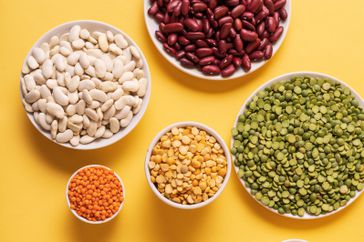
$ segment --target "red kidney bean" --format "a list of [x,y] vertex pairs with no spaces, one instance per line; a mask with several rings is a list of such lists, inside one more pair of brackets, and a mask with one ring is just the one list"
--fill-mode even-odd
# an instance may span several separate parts
[[183,21],[183,25],[188,29],[191,31],[197,31],[201,28],[200,27],[197,22],[197,21],[191,18],[187,18]]
[[231,14],[230,12],[232,18],[236,18],[242,15],[243,13],[244,11],[245,13],[246,7],[243,5],[239,5],[237,6],[233,9],[231,10]]
[[276,22],[279,23],[280,19],[279,13],[278,12],[274,12],[273,16]]
[[254,14],[250,12],[244,12],[242,15],[244,20],[245,19],[250,20],[254,18]]
[[185,36],[187,39],[192,40],[203,39],[205,38],[205,34],[202,32],[188,32]]
[[167,6],[167,12],[172,13],[174,9],[180,2],[177,0],[172,0],[172,2],[171,0]]
[[162,30],[163,33],[174,33],[179,32],[183,30],[183,25],[180,23],[168,23],[170,24],[166,24]]
[[200,48],[204,47],[208,47],[208,45],[206,41],[201,39],[197,40],[196,39],[195,45],[196,43],[196,46]]
[[234,46],[237,51],[240,52],[243,50],[243,42],[238,34],[237,36],[236,34],[234,41]]
[[264,30],[264,31],[261,36],[261,38],[269,38],[270,35],[267,30]]
[[206,56],[208,57],[203,57],[205,58],[200,59],[199,64],[200,65],[202,66],[211,64],[215,62],[216,58],[213,56]]
[[162,22],[164,19],[164,15],[162,13],[158,12],[155,16],[155,17],[158,22]]
[[165,42],[166,40],[165,36],[163,35],[161,31],[156,31],[155,34],[157,39],[162,42]]
[[251,0],[250,4],[248,6],[248,10],[253,13],[255,13],[259,11],[262,7],[263,5],[263,1],[261,0]]
[[273,17],[268,17],[267,20],[267,30],[272,33],[275,32],[276,29],[278,24]]
[[214,11],[214,15],[215,19],[218,19],[216,20],[220,19],[220,18],[225,16],[229,11],[229,9],[225,6],[218,6],[220,7],[216,7]]
[[232,23],[225,23],[221,28],[219,37],[221,38],[219,39],[223,39],[227,38],[227,37],[229,34],[232,27]]
[[199,3],[194,3],[192,7],[195,12],[201,12],[206,10],[207,9],[207,5],[206,4],[202,2],[197,2]]
[[186,52],[182,50],[178,51],[176,54],[176,58],[179,59],[183,58],[185,56]]
[[181,11],[182,15],[186,16],[188,14],[190,5],[190,1],[188,0],[182,0]]
[[242,39],[246,41],[253,41],[257,39],[258,37],[257,33],[255,32],[244,29],[242,29],[240,33]]
[[188,39],[183,36],[179,36],[178,39],[178,43],[183,46],[188,45],[190,42]]
[[206,43],[207,42],[209,46],[216,47],[217,45],[217,41],[214,39],[206,39]]
[[[173,16],[178,17],[181,13],[181,8],[182,4],[180,1],[176,7],[175,7],[173,12]],[[174,20],[173,22],[175,22]]]
[[171,55],[174,56],[176,55],[176,50],[171,47],[166,43],[164,43],[163,46],[166,52]]
[[213,9],[211,10],[215,9],[218,3],[218,1],[216,0],[210,0],[208,4],[209,4],[209,9]]
[[208,32],[210,29],[210,23],[207,19],[203,19],[202,21],[202,25],[203,29],[202,27],[204,33],[208,33]]
[[244,21],[243,19],[242,24],[245,29],[247,29],[251,31],[255,31],[255,26],[249,22],[245,20]]
[[218,24],[221,26],[225,24],[226,23],[233,23],[233,18],[229,16],[224,16],[226,17],[223,17],[218,20]]
[[177,41],[177,34],[170,34],[168,37],[167,43],[169,44],[167,45],[173,46]]
[[286,0],[279,0],[274,3],[274,8],[276,12],[278,10],[285,6],[286,2]]
[[238,18],[237,17],[234,21],[234,27],[236,31],[241,31],[241,30],[243,27],[242,21]]
[[266,22],[261,22],[257,27],[256,31],[259,37],[261,37],[261,36],[265,30],[265,26],[266,28],[265,23]]
[[149,16],[153,17],[159,24],[159,29],[155,33],[156,37],[163,45],[164,50],[179,60],[183,66],[190,68],[195,67],[204,73],[210,75],[220,74],[224,77],[231,75],[240,67],[246,71],[250,70],[252,61],[268,60],[273,54],[273,45],[280,37],[285,29],[279,23],[287,19],[286,0],[172,0],[150,0]]
[[221,54],[225,54],[227,50],[228,49],[225,41],[224,40],[220,40],[218,43],[218,49]]
[[269,40],[266,38],[264,38],[260,43],[260,44],[257,49],[257,50],[261,50],[265,49],[265,47],[269,44],[270,44]]
[[246,53],[242,58],[242,65],[241,63],[243,70],[244,68],[244,71],[248,72],[251,68],[251,62],[249,57]]
[[256,51],[252,52],[249,56],[249,58],[253,61],[259,61],[263,59],[264,57],[264,53],[261,51]]
[[190,52],[188,52],[185,54],[187,58],[188,59],[194,63],[198,63],[199,62],[199,58],[197,56]]
[[227,6],[233,7],[239,4],[240,1],[238,0],[226,0],[225,3]]
[[282,20],[285,21],[286,20],[288,16],[287,12],[285,8],[281,8],[279,11],[279,15]]
[[227,66],[230,65],[231,61],[232,63],[233,56],[231,55],[227,55],[221,62],[219,66],[222,70],[223,69]]
[[184,50],[187,52],[194,52],[196,50],[196,46],[194,44],[190,44],[186,46],[185,46]]
[[226,68],[221,71],[221,75],[224,77],[226,77],[230,76],[235,72],[236,68],[233,64],[230,64],[230,65],[226,67]]
[[157,15],[155,14],[157,13],[159,9],[157,3],[158,2],[154,2],[150,8],[149,7],[148,14],[151,16]]
[[182,66],[189,68],[191,68],[195,67],[195,64],[191,61],[186,58],[181,58],[179,61],[181,62]]
[[234,39],[235,38],[237,34],[234,28],[231,28],[229,34],[228,40],[230,41]]
[[233,58],[232,62],[235,67],[239,67],[241,64],[242,63],[241,58],[237,57],[233,57]]
[[272,14],[274,11],[274,4],[272,0],[264,0],[264,4],[267,9],[268,9],[270,14]]
[[197,49],[195,53],[197,57],[201,58],[212,55],[213,54],[213,50],[210,48],[200,48],[198,49]]
[[272,44],[268,44],[265,49],[264,52],[264,58],[267,60],[271,58],[273,53],[273,49]]
[[219,67],[215,65],[205,65],[207,66],[203,66],[201,70],[202,70],[202,72],[208,75],[216,75],[220,74],[221,71]]
[[274,43],[279,39],[283,32],[283,27],[281,26],[276,29],[276,30],[271,36],[269,40],[273,43]]
[[246,53],[249,54],[252,52],[259,46],[261,41],[259,40],[261,39],[257,39],[254,41],[249,43],[245,49]]
[[264,5],[262,9],[255,17],[255,21],[256,19],[257,23],[260,23],[261,21],[262,20],[268,16],[269,15],[269,11]]

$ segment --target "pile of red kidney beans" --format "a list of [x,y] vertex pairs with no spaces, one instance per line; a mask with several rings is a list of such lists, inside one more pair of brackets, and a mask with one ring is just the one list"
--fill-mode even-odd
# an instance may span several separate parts
[[273,52],[273,45],[280,37],[285,29],[279,23],[287,19],[287,13],[285,8],[286,0],[151,0],[151,6],[147,12],[159,23],[159,29],[155,33],[158,40],[162,42],[165,51],[179,60],[182,66],[189,68],[197,68],[207,75],[221,75],[226,78],[231,75],[241,67],[247,73],[251,68],[251,63],[270,59]]

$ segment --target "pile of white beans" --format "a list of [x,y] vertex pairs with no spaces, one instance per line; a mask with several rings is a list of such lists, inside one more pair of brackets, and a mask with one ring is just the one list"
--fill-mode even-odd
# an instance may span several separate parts
[[99,138],[109,138],[123,128],[129,125],[134,115],[138,113],[142,106],[143,98],[146,93],[148,83],[143,70],[143,62],[137,49],[133,46],[120,34],[114,34],[110,31],[103,32],[95,31],[91,33],[87,30],[75,25],[66,33],[60,36],[53,36],[50,40],[33,49],[31,54],[25,62],[22,69],[21,86],[23,103],[27,112],[32,113],[37,124],[44,130],[50,132],[52,139],[59,143],[70,143],[73,147],[82,144],[88,144]]

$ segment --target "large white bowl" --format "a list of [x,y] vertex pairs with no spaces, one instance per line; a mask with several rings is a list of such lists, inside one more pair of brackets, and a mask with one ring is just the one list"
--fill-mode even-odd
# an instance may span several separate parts
[[119,181],[121,185],[123,196],[123,200],[117,212],[110,217],[104,220],[98,221],[91,221],[77,214],[77,212],[75,210],[71,209],[71,207],[68,194],[69,190],[69,186],[74,176],[80,171],[87,168],[94,167],[99,167],[104,168],[108,170],[112,170],[111,169],[105,166],[96,164],[91,164],[93,165],[89,165],[82,167],[73,173],[71,177],[69,179],[66,188],[66,199],[67,205],[71,212],[80,220],[87,223],[92,224],[100,224],[105,223],[112,220],[113,219],[119,214],[122,208],[125,201],[125,188],[121,178],[118,175],[114,170],[114,175],[116,176]]
[[[153,18],[148,15],[148,10],[151,5],[150,0],[144,0],[144,17],[148,32],[154,44],[163,57],[169,61],[173,65],[180,70],[192,76],[199,78],[217,81],[232,79],[242,77],[254,72],[266,64],[270,60],[265,60],[258,62],[252,62],[251,69],[250,71],[246,72],[241,68],[240,68],[232,75],[228,77],[223,77],[220,75],[212,76],[204,74],[196,68],[187,68],[182,66],[178,60],[170,55],[164,50],[161,42],[157,39],[155,35],[155,31],[159,29],[157,21]],[[292,11],[292,0],[288,0],[285,7],[288,15],[286,21],[279,23],[284,27],[284,31],[279,39],[273,46],[273,54],[271,58],[276,54],[283,42],[285,38],[288,31],[291,19]]]
[[[279,76],[268,81],[262,85],[251,94],[246,100],[242,106],[237,116],[233,127],[237,127],[236,126],[238,122],[238,118],[241,114],[245,112],[247,106],[254,96],[256,96],[259,92],[263,90],[267,87],[271,86],[275,83],[289,80],[293,77],[301,76],[305,76],[317,78],[322,78],[329,79],[335,82],[339,83],[345,87],[349,88],[356,99],[360,102],[360,106],[364,108],[364,101],[356,91],[346,83],[331,76],[326,74],[314,72],[300,71],[302,72],[297,72],[289,73]],[[305,213],[303,217],[296,216],[291,214],[281,214],[276,210],[266,206],[254,197],[251,193],[249,188],[245,185],[245,181],[238,176],[239,168],[233,163],[236,174],[241,183],[250,196],[254,199],[265,208],[275,213],[285,217],[296,219],[305,220],[309,220],[321,218],[329,216],[334,214],[342,210],[348,206],[358,198],[363,191],[357,192],[354,198],[350,199],[345,206],[341,207],[338,209],[326,214],[316,216]],[[231,141],[231,149],[233,146],[234,140],[232,136]]]
[[[140,54],[144,64],[143,69],[148,83],[147,86],[147,91],[143,99],[142,107],[138,113],[134,115],[129,125],[118,132],[108,139],[100,138],[90,143],[85,145],[81,144],[75,147],[67,143],[59,143],[51,138],[50,132],[44,130],[35,122],[33,114],[26,112],[29,119],[36,129],[42,134],[50,140],[57,144],[61,145],[65,147],[74,149],[79,150],[89,150],[101,148],[112,144],[118,141],[124,137],[132,131],[140,121],[146,110],[148,105],[151,93],[151,77],[147,61],[141,50],[133,40],[126,34],[120,30],[113,26],[106,23],[101,22],[93,20],[79,20],[62,24],[50,30],[41,37],[34,45],[30,50],[27,55],[24,62],[25,63],[35,47],[39,47],[43,42],[48,42],[50,38],[56,35],[59,36],[69,31],[73,25],[79,25],[83,28],[87,28],[90,32],[98,30],[99,31],[105,32],[109,30],[115,34],[122,34],[131,46],[132,45],[136,47]],[[21,99],[23,97],[21,91]],[[22,73],[19,75],[22,76]]]
[[[180,122],[172,124],[168,126],[159,132],[155,137],[151,143],[148,149],[145,160],[145,170],[147,181],[150,187],[156,196],[165,203],[173,207],[183,209],[192,209],[199,208],[205,206],[209,204],[213,201],[221,194],[225,187],[230,177],[231,171],[231,157],[230,152],[226,144],[219,134],[214,130],[207,126],[203,124],[191,121],[187,121],[185,122]],[[210,135],[216,138],[217,141],[221,146],[223,148],[227,163],[227,172],[222,184],[218,191],[211,197],[205,201],[196,204],[188,205],[180,204],[172,201],[167,198],[160,193],[156,187],[151,181],[150,171],[148,165],[154,147],[158,142],[163,135],[175,127],[179,128],[180,127],[186,127],[189,126],[193,126],[205,131]]]

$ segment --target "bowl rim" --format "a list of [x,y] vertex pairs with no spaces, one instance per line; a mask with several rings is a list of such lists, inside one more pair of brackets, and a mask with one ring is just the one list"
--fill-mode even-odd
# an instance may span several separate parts
[[[198,122],[192,121],[184,121],[180,122],[172,123],[164,128],[155,136],[150,144],[146,154],[144,167],[147,181],[154,194],[162,201],[167,204],[173,207],[181,209],[194,209],[206,206],[216,199],[222,193],[226,186],[229,180],[231,173],[232,166],[231,161],[231,156],[230,151],[226,143],[218,133],[207,125]],[[180,204],[172,201],[167,198],[160,193],[155,186],[151,181],[151,178],[148,164],[154,147],[161,137],[167,132],[176,127],[186,127],[189,126],[193,126],[205,131],[210,135],[211,135],[216,139],[223,149],[226,157],[227,163],[227,172],[221,186],[215,194],[211,197],[205,201],[196,204],[188,205]]]
[[286,20],[281,25],[285,27],[282,35],[277,42],[273,44],[273,53],[270,59],[252,63],[252,68],[247,72],[241,69],[237,71],[232,75],[228,77],[223,77],[220,75],[212,76],[204,74],[195,68],[186,68],[181,65],[178,60],[171,56],[165,52],[160,41],[156,39],[155,34],[156,28],[152,28],[152,20],[156,24],[155,20],[148,15],[148,10],[151,5],[149,0],[144,0],[144,19],[148,34],[150,37],[155,47],[158,51],[168,62],[181,71],[187,74],[197,78],[213,81],[223,81],[233,79],[241,78],[246,76],[260,69],[272,59],[278,51],[286,38],[289,28],[291,22],[292,8],[292,0],[287,0],[285,7],[288,14]]
[[[80,220],[86,223],[93,224],[102,224],[112,220],[119,214],[122,209],[125,202],[126,193],[125,192],[125,187],[123,182],[119,175],[116,172],[116,171],[106,166],[97,164],[91,164],[82,167],[77,170],[72,174],[67,183],[66,190],[66,202],[68,207],[72,214]],[[71,181],[78,172],[82,170],[91,167],[100,167],[112,171],[119,181],[120,182],[123,194],[123,200],[119,207],[118,211],[115,213],[110,217],[104,220],[96,221],[91,221],[79,215],[70,207],[70,203],[68,194],[69,190],[69,186]]]
[[[258,92],[275,83],[287,81],[289,79],[293,77],[300,76],[305,76],[319,78],[324,78],[329,79],[334,82],[338,83],[349,89],[354,97],[358,99],[360,103],[360,106],[364,108],[364,101],[358,93],[350,85],[345,82],[338,79],[330,75],[324,73],[308,71],[297,71],[283,74],[267,81],[254,90],[252,94],[245,100],[243,104],[240,108],[238,113],[234,121],[233,127],[237,126],[239,116],[245,111],[246,107],[251,100],[258,94]],[[234,160],[236,159],[232,156],[233,168],[237,177],[247,193],[253,199],[259,204],[268,210],[283,217],[300,220],[314,220],[326,217],[335,214],[344,209],[354,202],[362,193],[364,189],[360,191],[356,191],[356,195],[348,201],[346,205],[342,206],[337,209],[325,214],[317,215],[319,216],[310,215],[305,212],[304,216],[300,217],[296,215],[288,214],[281,214],[276,210],[265,205],[258,200],[250,193],[250,189],[245,185],[245,181],[238,176],[239,167],[235,166]],[[230,142],[230,148],[234,147],[233,146],[234,140],[231,135]]]
[[25,65],[28,58],[31,54],[34,48],[38,47],[44,42],[49,40],[50,36],[56,35],[59,36],[63,33],[57,33],[61,29],[66,28],[70,28],[74,25],[93,25],[96,30],[99,26],[112,31],[114,34],[118,33],[123,35],[130,45],[136,47],[140,54],[144,65],[143,70],[145,74],[145,78],[147,79],[147,88],[145,96],[141,99],[143,100],[142,106],[138,113],[134,115],[129,125],[125,128],[121,129],[111,137],[107,139],[97,139],[88,144],[80,144],[77,146],[73,146],[68,143],[59,143],[55,140],[50,137],[50,133],[44,130],[35,122],[33,113],[28,113],[25,109],[23,103],[24,99],[23,94],[21,88],[21,78],[23,77],[23,73],[20,70],[19,85],[20,93],[20,97],[22,104],[24,110],[28,118],[35,128],[44,136],[49,140],[61,146],[72,149],[77,150],[93,150],[103,148],[111,145],[119,141],[125,137],[134,130],[134,128],[138,125],[145,113],[147,109],[150,100],[152,85],[152,79],[149,66],[144,54],[141,49],[131,37],[127,34],[121,30],[114,26],[107,23],[95,20],[76,20],[72,21],[68,21],[54,27],[43,34],[34,44],[30,49],[21,65]]

